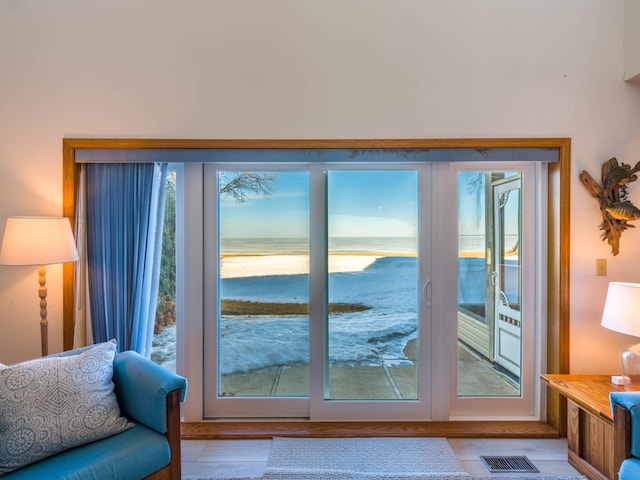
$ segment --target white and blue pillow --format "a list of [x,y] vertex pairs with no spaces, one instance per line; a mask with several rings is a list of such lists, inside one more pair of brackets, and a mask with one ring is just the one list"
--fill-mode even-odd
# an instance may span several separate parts
[[46,357],[0,368],[0,476],[24,466],[73,447],[114,435],[135,426],[121,415],[114,391],[113,376],[113,362],[116,352],[116,343],[112,341],[95,345],[74,355]]

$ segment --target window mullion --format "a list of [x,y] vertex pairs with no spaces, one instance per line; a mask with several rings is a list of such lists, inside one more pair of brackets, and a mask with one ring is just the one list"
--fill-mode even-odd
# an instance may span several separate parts
[[328,267],[327,244],[327,201],[326,197],[327,181],[326,171],[323,165],[319,164],[310,165],[310,276],[309,280],[310,292],[310,305],[309,309],[310,319],[310,415],[313,419],[314,411],[318,411],[318,406],[326,398],[325,385],[327,385],[328,367],[325,362],[327,345],[327,273]]

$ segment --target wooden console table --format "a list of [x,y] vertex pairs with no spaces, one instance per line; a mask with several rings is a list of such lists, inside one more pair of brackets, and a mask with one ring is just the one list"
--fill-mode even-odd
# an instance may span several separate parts
[[621,458],[619,452],[615,452],[613,416],[609,399],[609,392],[630,390],[632,387],[618,386],[611,383],[611,376],[599,375],[579,375],[545,374],[540,377],[546,385],[567,398],[567,428],[568,460],[571,465],[591,480],[616,480],[616,475],[620,465],[616,465],[616,458]]

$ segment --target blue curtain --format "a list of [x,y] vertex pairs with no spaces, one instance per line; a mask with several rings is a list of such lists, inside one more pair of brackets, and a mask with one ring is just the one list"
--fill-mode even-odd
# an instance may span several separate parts
[[167,165],[147,163],[137,164],[97,164],[86,164],[85,194],[86,199],[87,272],[91,321],[94,342],[101,342],[116,338],[119,351],[134,350],[148,358],[150,354],[156,310],[159,277]]

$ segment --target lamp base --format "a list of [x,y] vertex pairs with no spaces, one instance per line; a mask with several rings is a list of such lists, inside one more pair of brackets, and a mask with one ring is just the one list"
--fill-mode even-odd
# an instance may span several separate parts
[[630,385],[640,385],[640,343],[628,347],[621,352],[622,371],[625,378],[625,384]]

